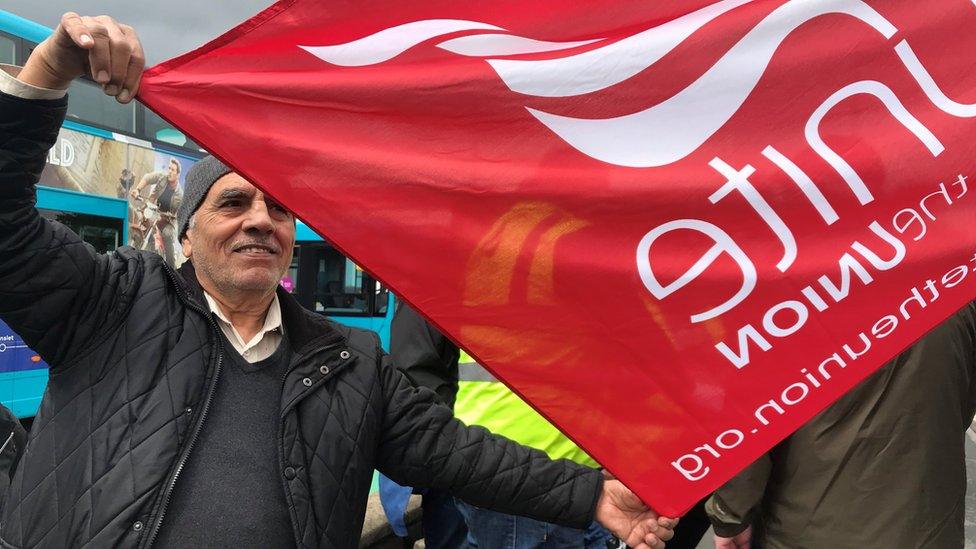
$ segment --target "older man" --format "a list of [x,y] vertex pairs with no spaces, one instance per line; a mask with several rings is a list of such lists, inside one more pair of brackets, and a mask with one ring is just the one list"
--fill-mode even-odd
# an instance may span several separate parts
[[599,472],[567,462],[552,462],[543,454],[459,423],[430,391],[414,389],[382,354],[376,335],[341,327],[302,308],[276,285],[289,264],[296,230],[291,213],[213,158],[201,161],[188,176],[178,227],[188,262],[176,272],[157,256],[126,248],[97,256],[64,226],[46,221],[35,209],[34,186],[67,108],[64,90],[85,71],[122,103],[134,98],[143,64],[142,50],[133,30],[106,17],[87,18],[69,12],[50,38],[38,46],[22,71],[0,78],[0,314],[51,366],[51,379],[3,512],[3,546],[178,547],[356,547],[374,466],[401,483],[444,489],[476,505],[580,527],[595,518],[637,547],[659,547],[671,536],[672,520],[660,519],[617,481],[603,481]]

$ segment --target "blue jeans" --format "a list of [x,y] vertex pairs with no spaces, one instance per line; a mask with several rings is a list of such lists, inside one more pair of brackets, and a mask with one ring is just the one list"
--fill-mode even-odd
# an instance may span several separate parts
[[479,549],[606,549],[609,532],[594,521],[586,530],[563,527],[523,517],[508,515],[476,507],[461,501],[457,501],[458,507],[468,526],[468,547]]
[[425,545],[426,549],[464,549],[467,529],[463,518],[454,503],[454,498],[447,493],[434,490],[427,490],[422,497],[422,520]]

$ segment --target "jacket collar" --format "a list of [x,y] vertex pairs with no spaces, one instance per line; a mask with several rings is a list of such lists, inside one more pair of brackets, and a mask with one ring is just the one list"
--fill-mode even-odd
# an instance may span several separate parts
[[[313,347],[321,347],[344,341],[345,337],[336,329],[332,322],[322,316],[307,310],[290,294],[279,285],[276,291],[281,308],[282,320],[287,336],[286,340],[296,354],[301,354]],[[183,281],[189,299],[205,311],[210,310],[204,296],[204,291],[197,278],[194,267],[191,261],[187,259],[177,271]]]

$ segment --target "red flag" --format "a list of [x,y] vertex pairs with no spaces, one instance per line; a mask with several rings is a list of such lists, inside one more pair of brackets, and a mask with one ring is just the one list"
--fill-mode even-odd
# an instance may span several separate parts
[[976,295],[973,179],[976,148],[976,8],[970,0],[889,0],[658,2],[497,1],[493,3],[289,0],[278,3],[203,48],[148,70],[140,95],[147,104],[283,203],[363,266],[390,285],[657,509],[669,514],[681,513]]

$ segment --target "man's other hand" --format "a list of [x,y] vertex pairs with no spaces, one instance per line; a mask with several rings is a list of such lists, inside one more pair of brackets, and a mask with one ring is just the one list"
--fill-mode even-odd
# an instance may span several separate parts
[[739,534],[731,538],[727,538],[716,536],[714,537],[715,549],[750,549],[752,536],[752,528],[751,526]]
[[617,480],[606,480],[603,486],[603,491],[597,504],[596,513],[596,520],[634,549],[662,549],[666,541],[672,538],[673,530],[677,523],[676,519],[660,517],[648,507],[632,492]]
[[127,103],[135,96],[145,63],[142,46],[134,30],[127,25],[120,24],[108,16],[88,17],[69,12],[62,16],[61,22],[51,35],[34,50],[18,77],[21,81],[39,87],[51,89],[66,89],[75,78],[87,73],[102,86],[106,94],[113,96],[121,103]]

